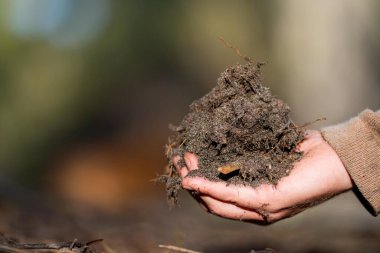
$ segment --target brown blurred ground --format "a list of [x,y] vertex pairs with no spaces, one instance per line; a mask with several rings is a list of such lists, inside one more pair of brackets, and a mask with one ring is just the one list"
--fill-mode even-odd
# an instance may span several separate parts
[[141,199],[124,208],[122,212],[113,214],[95,211],[94,208],[57,204],[50,208],[43,203],[34,207],[12,208],[2,209],[1,214],[7,220],[2,219],[1,228],[8,235],[16,236],[23,241],[33,242],[48,241],[69,241],[77,238],[83,241],[87,241],[98,238],[104,238],[107,244],[116,252],[167,252],[158,248],[158,244],[169,244],[209,253],[219,253],[248,252],[253,249],[257,250],[269,247],[283,253],[314,252],[354,253],[359,252],[380,252],[380,224],[367,214],[351,194],[346,194],[331,201],[293,218],[268,227],[262,227],[246,223],[226,220],[206,214],[186,195],[182,196],[183,202],[180,207],[170,211],[164,203],[153,198]]

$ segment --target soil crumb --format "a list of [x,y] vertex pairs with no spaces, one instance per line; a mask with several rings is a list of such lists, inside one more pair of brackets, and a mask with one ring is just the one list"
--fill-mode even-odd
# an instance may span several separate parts
[[208,94],[190,104],[190,111],[178,126],[170,126],[175,134],[169,138],[169,142],[166,147],[166,155],[168,159],[168,165],[166,174],[159,177],[159,181],[166,183],[168,201],[173,204],[177,203],[178,192],[181,188],[181,180],[173,164],[172,159],[175,155],[181,157],[180,164],[184,165],[183,156],[185,152],[191,152],[197,155],[199,169],[191,172],[188,176],[199,176],[214,181],[225,181],[231,184],[243,184],[255,187],[263,183],[270,183],[275,185],[281,178],[289,174],[294,162],[300,159],[302,154],[294,149],[304,138],[304,129],[295,125],[289,116],[291,110],[287,104],[272,95],[269,89],[262,84],[261,71],[262,64],[249,62],[243,65],[239,64],[226,69],[217,80],[217,85]]

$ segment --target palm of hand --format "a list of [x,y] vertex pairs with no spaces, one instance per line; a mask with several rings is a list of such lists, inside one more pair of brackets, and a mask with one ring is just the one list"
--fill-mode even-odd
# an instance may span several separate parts
[[[352,188],[352,182],[347,172],[339,158],[335,152],[323,139],[319,132],[313,131],[308,133],[305,140],[299,145],[298,149],[304,153],[303,158],[295,164],[293,169],[288,176],[281,179],[276,186],[268,184],[264,184],[254,188],[247,186],[226,185],[224,182],[212,182],[200,177],[186,177],[189,171],[197,169],[197,159],[195,155],[190,153],[185,154],[186,167],[179,168],[177,165],[177,169],[182,178],[182,184],[183,188],[197,193],[196,198],[205,209],[211,213],[225,218],[241,220],[262,224],[269,224],[284,218],[292,216],[311,206],[321,202],[335,195]],[[179,159],[177,156],[174,160],[176,165]]]

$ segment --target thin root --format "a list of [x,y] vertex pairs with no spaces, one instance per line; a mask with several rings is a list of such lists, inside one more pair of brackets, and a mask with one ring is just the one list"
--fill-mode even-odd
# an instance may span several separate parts
[[225,41],[223,37],[219,37],[219,39],[226,47],[231,49],[235,51],[236,55],[237,55],[242,58],[246,61],[252,63],[253,63],[252,59],[249,57],[242,54],[241,53],[239,48],[233,46],[227,42]]
[[326,120],[326,117],[321,117],[323,118],[319,118],[310,122],[308,122],[300,126],[294,126],[294,128],[303,128],[313,124],[317,122]]

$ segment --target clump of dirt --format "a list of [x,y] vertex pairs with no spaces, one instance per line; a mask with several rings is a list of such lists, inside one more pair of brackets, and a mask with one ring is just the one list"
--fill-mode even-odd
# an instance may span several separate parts
[[[197,155],[199,170],[192,171],[188,176],[200,176],[215,181],[225,181],[232,184],[241,184],[250,185],[254,187],[264,183],[276,184],[281,178],[289,174],[294,162],[303,155],[294,149],[304,138],[304,131],[302,127],[297,127],[291,120],[289,116],[290,110],[289,106],[271,94],[270,89],[262,85],[261,70],[262,63],[256,64],[249,62],[243,65],[238,64],[225,70],[217,80],[217,85],[208,94],[190,104],[190,111],[178,126],[172,128],[176,135],[170,137],[166,150],[166,155],[168,159],[168,172],[158,179],[166,183],[168,201],[175,204],[178,198],[177,194],[180,189],[181,179],[172,162],[174,155],[183,158],[185,152],[191,152]],[[179,162],[184,165],[183,159]]]

